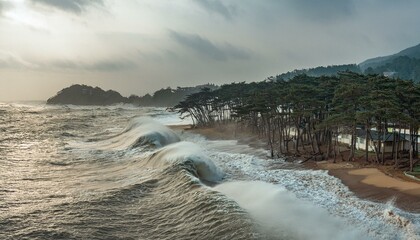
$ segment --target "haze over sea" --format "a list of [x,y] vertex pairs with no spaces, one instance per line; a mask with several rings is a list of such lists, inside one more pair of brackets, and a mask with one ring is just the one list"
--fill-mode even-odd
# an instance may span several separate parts
[[168,112],[161,108],[141,108],[124,105],[104,107],[48,106],[41,103],[0,103],[0,239],[419,239],[420,215],[394,208],[391,200],[387,205],[359,199],[337,179],[320,170],[308,170],[279,159],[265,159],[265,150],[252,148],[233,141],[211,141],[202,136],[186,131],[172,130],[164,125],[181,125],[189,122],[180,119],[176,113]]

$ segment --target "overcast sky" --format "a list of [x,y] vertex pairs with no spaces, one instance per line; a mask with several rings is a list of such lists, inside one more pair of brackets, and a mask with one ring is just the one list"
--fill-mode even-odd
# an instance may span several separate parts
[[420,1],[415,0],[200,0],[0,0],[0,101],[21,100],[45,100],[61,89],[74,83],[81,83],[119,91],[124,95],[135,94],[142,95],[164,87],[191,86],[210,82],[218,84],[236,81],[259,81],[269,76],[295,69],[335,64],[358,63],[368,58],[390,54],[420,43]]

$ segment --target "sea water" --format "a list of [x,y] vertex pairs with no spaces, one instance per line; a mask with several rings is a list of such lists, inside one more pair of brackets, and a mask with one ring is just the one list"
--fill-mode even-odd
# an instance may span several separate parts
[[108,107],[48,106],[42,103],[2,103],[0,110],[0,239],[419,239],[420,215],[395,208],[392,203],[382,204],[359,199],[337,179],[322,171],[307,170],[294,163],[287,163],[281,159],[267,160],[265,150],[252,148],[233,141],[210,141],[201,136],[180,130],[175,131],[165,126],[187,124],[175,113],[167,112],[162,108],[140,108],[128,105],[121,105]]

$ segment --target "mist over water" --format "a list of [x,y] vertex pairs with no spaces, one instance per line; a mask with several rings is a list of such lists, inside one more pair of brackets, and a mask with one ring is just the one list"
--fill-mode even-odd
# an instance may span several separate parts
[[251,213],[251,214],[269,235],[275,236],[279,239],[312,239],[316,240],[331,239],[343,240],[352,239],[369,239],[369,237],[364,236],[362,232],[347,226],[343,220],[337,217],[331,216],[327,211],[308,202],[299,199],[293,194],[282,187],[273,185],[269,183],[257,181],[243,181],[239,182],[230,182],[221,184],[215,187],[215,190],[219,191],[238,203],[242,207]]
[[264,159],[264,150],[251,148],[233,141],[209,141],[201,136],[185,132],[172,130],[164,125],[183,124],[176,114],[153,108],[136,108],[125,105],[106,107],[45,106],[41,104],[0,104],[0,198],[0,239],[419,239],[420,215],[394,209],[391,205],[373,203],[358,199],[337,179],[321,171],[304,170],[298,166],[278,160]]

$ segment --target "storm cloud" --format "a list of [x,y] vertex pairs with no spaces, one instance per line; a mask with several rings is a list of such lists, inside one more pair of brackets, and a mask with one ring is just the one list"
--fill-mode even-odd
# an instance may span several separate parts
[[[0,0],[0,100],[21,99],[45,99],[60,89],[74,83],[94,84],[104,88],[114,89],[125,95],[151,93],[163,87],[192,86],[207,83],[223,84],[228,82],[259,81],[271,76],[296,69],[339,64],[359,63],[369,58],[391,54],[420,43],[420,31],[415,31],[420,23],[420,0],[397,1],[393,0],[186,0],[182,1],[154,0]],[[24,87],[33,91],[24,93],[18,91]]]
[[178,43],[186,48],[191,50],[200,55],[200,57],[207,58],[217,61],[226,61],[230,59],[249,59],[251,56],[249,52],[243,49],[234,46],[228,43],[218,44],[214,43],[207,39],[197,34],[190,34],[182,33],[174,31],[170,31],[170,37]]
[[4,51],[0,51],[0,69],[34,69],[38,67],[38,65],[36,64],[23,59],[20,56],[13,53]]
[[6,11],[11,9],[12,7],[13,9],[13,3],[11,1],[5,0],[0,0],[0,17],[3,16],[4,12],[6,12]]
[[219,0],[194,0],[197,4],[208,12],[212,14],[217,14],[222,16],[226,19],[228,20],[232,20],[235,14],[235,7],[231,5],[226,5]]
[[55,69],[70,70],[76,71],[78,70],[87,71],[110,72],[121,71],[135,68],[136,64],[132,61],[124,59],[115,59],[111,60],[102,60],[90,62],[77,61],[67,60],[56,60],[46,65]]
[[106,59],[94,61],[87,61],[75,60],[63,59],[46,62],[39,61],[39,62],[28,61],[15,54],[8,52],[0,51],[0,69],[8,69],[31,70],[35,70],[39,71],[52,70],[80,71],[105,72],[115,72],[127,70],[135,68],[137,65],[135,62],[127,59]]
[[311,0],[287,0],[287,2],[296,13],[303,17],[311,20],[322,21],[324,22],[348,17],[355,13],[355,9],[354,0],[319,0],[315,1]]
[[59,9],[64,11],[73,13],[78,14],[85,12],[88,7],[93,6],[103,6],[104,4],[103,0],[31,0],[33,3],[40,4],[51,7]]

